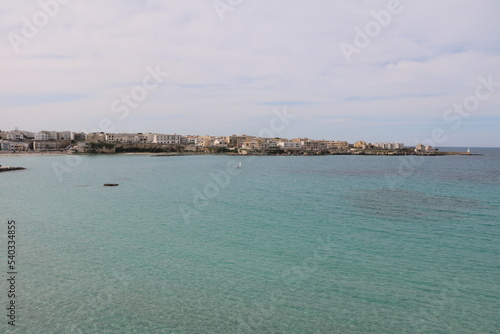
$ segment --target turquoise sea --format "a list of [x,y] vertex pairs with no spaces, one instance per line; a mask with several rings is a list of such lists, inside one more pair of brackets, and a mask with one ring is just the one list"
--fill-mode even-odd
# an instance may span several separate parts
[[[0,323],[0,333],[405,333],[500,333],[500,149],[472,149],[483,156],[407,157],[370,156],[260,157],[210,156],[154,157],[149,155],[0,157],[1,165],[27,167],[25,171],[0,173],[0,255],[0,301],[4,314]],[[7,325],[7,220],[16,220],[16,328]],[[103,187],[103,183],[119,183],[119,187]],[[235,168],[241,160],[243,168]]]

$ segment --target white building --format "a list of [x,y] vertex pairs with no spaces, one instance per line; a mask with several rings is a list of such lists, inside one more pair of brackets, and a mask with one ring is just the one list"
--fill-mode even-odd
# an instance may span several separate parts
[[107,133],[105,137],[107,142],[124,143],[146,143],[148,139],[146,135],[139,133],[135,134],[125,133]]
[[21,141],[27,139],[27,137],[23,132],[16,130],[14,131],[10,131],[7,135],[7,139],[13,141]]
[[149,143],[160,144],[181,145],[183,142],[183,136],[175,134],[171,135],[167,134],[153,134],[149,133],[151,134],[147,134],[147,142]]
[[11,140],[19,141],[22,140],[26,140],[34,138],[35,134],[32,132],[28,131],[18,130],[17,128],[13,131],[11,131],[3,132],[4,138]]
[[228,145],[228,144],[225,138],[219,138],[214,140],[214,146],[221,147],[227,147]]
[[71,138],[71,132],[67,131],[63,132],[51,131],[41,131],[37,133],[34,135],[35,140],[41,141],[45,141],[66,140],[70,140]]
[[46,131],[42,131],[35,134],[35,140],[42,141],[46,141],[50,140],[50,132]]
[[278,147],[285,149],[300,149],[302,148],[302,144],[300,142],[284,141],[279,141],[277,144]]
[[215,138],[210,136],[196,136],[198,137],[191,138],[188,140],[182,140],[183,143],[192,143],[194,139],[194,145],[198,147],[210,147],[214,146]]
[[372,144],[376,147],[384,149],[393,150],[403,149],[404,148],[404,144],[402,143],[375,143],[377,144]]
[[188,136],[183,138],[185,138],[185,141],[186,145],[196,145],[196,138],[199,138],[196,136]]
[[276,140],[268,139],[264,139],[266,140],[262,140],[262,149],[271,149],[278,148],[278,141]]

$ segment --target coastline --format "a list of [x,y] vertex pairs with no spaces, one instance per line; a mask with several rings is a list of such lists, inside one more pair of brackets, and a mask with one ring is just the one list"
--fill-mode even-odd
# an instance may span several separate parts
[[14,152],[16,153],[10,152],[0,152],[0,157],[7,156],[11,157],[12,156],[54,156],[69,155],[72,153],[64,152]]
[[147,152],[131,152],[109,153],[77,153],[65,151],[61,152],[0,152],[0,157],[13,157],[36,156],[55,156],[78,155],[84,156],[91,155],[141,156],[164,157],[209,155],[212,156],[238,156],[242,157],[247,156],[314,156],[337,155],[370,156],[454,156],[458,155],[463,156],[482,156],[483,154],[464,152],[445,151],[439,152],[414,154],[402,153],[391,151],[363,151],[341,152],[325,152],[321,153],[316,151],[303,151],[299,152],[295,151],[275,152],[254,152],[238,153],[230,152],[224,153],[202,152],[175,152],[169,153]]

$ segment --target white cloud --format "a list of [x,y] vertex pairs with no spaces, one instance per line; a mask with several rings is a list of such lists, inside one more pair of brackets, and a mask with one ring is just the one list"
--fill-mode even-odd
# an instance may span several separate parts
[[[353,43],[355,26],[362,28],[373,19],[371,12],[386,9],[389,1],[262,1],[244,1],[220,20],[210,1],[142,1],[112,0],[107,2],[74,0],[60,7],[59,13],[26,44],[19,45],[19,54],[15,53],[6,36],[12,32],[21,34],[24,16],[29,19],[41,10],[38,3],[25,0],[14,4],[0,3],[0,108],[3,129],[17,126],[38,130],[45,128],[82,130],[82,124],[97,123],[104,117],[114,117],[109,105],[115,98],[141,83],[146,67],[159,65],[171,74],[165,83],[134,110],[133,117],[118,122],[121,129],[133,131],[159,131],[167,124],[165,131],[215,133],[249,132],[265,125],[258,123],[264,115],[272,116],[272,103],[290,103],[289,108],[302,117],[295,121],[291,135],[330,138],[340,129],[343,136],[370,137],[379,132],[370,131],[370,122],[378,128],[393,129],[393,122],[403,122],[411,130],[411,121],[423,122],[440,119],[445,109],[473,93],[479,76],[493,75],[500,82],[499,22],[496,17],[500,10],[500,3],[494,0],[460,1],[401,0],[402,11],[392,17],[391,21],[348,65],[339,46],[342,42]],[[497,117],[500,90],[477,111],[477,116]],[[470,133],[463,128],[463,137],[473,136],[482,125],[475,122]],[[410,131],[405,131],[403,141],[415,137]],[[382,121],[372,121],[373,115],[381,117]],[[497,134],[488,134],[488,141]]]

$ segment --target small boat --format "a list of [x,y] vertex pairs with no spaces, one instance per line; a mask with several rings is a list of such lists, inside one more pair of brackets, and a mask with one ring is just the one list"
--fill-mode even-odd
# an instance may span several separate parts
[[470,147],[467,149],[467,153],[471,154],[470,153]]
[[242,162],[240,162],[239,161],[237,169],[238,168],[242,168]]
[[118,184],[113,184],[107,183],[103,185],[106,187],[114,187],[120,185]]

